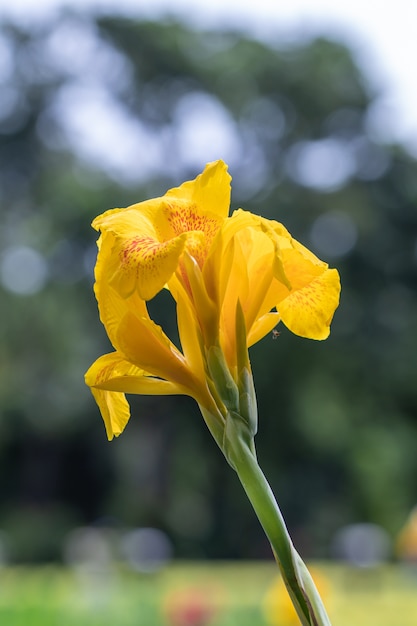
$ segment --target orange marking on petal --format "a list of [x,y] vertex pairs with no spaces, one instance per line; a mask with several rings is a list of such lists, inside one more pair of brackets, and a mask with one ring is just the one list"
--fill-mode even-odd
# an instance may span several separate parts
[[156,237],[139,233],[120,241],[113,276],[111,280],[116,289],[126,297],[130,296],[136,288],[142,300],[148,300],[154,297],[168,281],[177,268],[179,259],[186,243],[186,234],[174,237],[161,242]]
[[128,270],[134,270],[138,273],[140,267],[142,271],[146,271],[150,274],[156,274],[157,268],[157,259],[164,259],[168,254],[167,245],[149,237],[145,237],[135,236],[127,242],[120,252],[120,257],[123,269]]
[[208,215],[200,212],[196,205],[180,206],[173,204],[169,204],[165,210],[165,215],[174,236],[178,236],[183,233],[199,232],[204,234],[204,238],[198,237],[199,238],[188,237],[186,246],[189,252],[197,261],[201,268],[204,263],[214,237],[218,231],[222,220],[216,216]]

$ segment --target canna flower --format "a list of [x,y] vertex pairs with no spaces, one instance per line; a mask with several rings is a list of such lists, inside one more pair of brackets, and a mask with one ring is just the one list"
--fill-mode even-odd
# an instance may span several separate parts
[[[340,275],[294,239],[282,224],[239,209],[229,217],[230,179],[225,162],[217,161],[209,164],[197,178],[167,192],[164,196],[120,209],[109,210],[96,218],[91,225],[100,232],[94,286],[100,317],[115,351],[96,359],[86,374],[86,380],[100,408],[109,440],[124,430],[130,414],[125,394],[187,394],[196,400],[209,429],[231,466],[236,472],[269,539],[291,601],[303,626],[329,626],[330,622],[310,574],[293,546],[277,503],[256,459],[254,439],[257,428],[257,407],[248,353],[248,348],[273,330],[280,321],[298,336],[321,340],[329,336],[331,320],[339,301]],[[180,345],[176,346],[148,314],[147,302],[166,288],[175,300]]]
[[[101,410],[109,439],[122,432],[129,418],[129,408],[124,394],[186,394],[194,397],[202,409],[218,416],[225,413],[224,396],[212,381],[219,366],[232,385],[239,380],[239,354],[271,332],[280,321],[298,336],[321,340],[328,336],[333,315],[339,300],[340,284],[337,270],[331,269],[292,237],[282,224],[239,209],[229,216],[231,178],[223,161],[208,164],[197,178],[167,192],[164,196],[120,209],[108,210],[91,223],[100,233],[94,286],[100,317],[115,351],[99,358],[86,373],[86,380]],[[146,303],[163,289],[168,289],[176,301],[178,327],[181,346],[176,346],[149,316]],[[249,369],[249,358],[243,356],[244,365]]]

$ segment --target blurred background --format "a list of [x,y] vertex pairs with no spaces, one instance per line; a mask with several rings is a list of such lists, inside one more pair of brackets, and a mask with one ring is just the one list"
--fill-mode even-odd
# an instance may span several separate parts
[[[360,40],[319,24],[290,29],[269,22],[264,31],[227,19],[200,20],[160,11],[157,16],[89,5],[78,8],[41,7],[33,14],[17,3],[14,12],[0,14],[0,299],[0,536],[5,563],[55,563],[74,555],[74,528],[150,529],[162,555],[185,559],[271,559],[269,547],[236,478],[209,435],[193,401],[187,398],[132,397],[132,418],[123,436],[108,444],[100,415],[82,377],[93,360],[109,349],[92,290],[96,235],[89,223],[98,213],[159,195],[200,172],[206,162],[220,157],[228,163],[233,179],[232,209],[240,207],[283,222],[294,236],[340,271],[343,291],[330,338],[323,343],[299,339],[282,328],[278,340],[267,337],[252,349],[251,356],[259,403],[260,427],[257,444],[260,462],[278,498],[296,546],[306,559],[326,559],[347,554],[345,527],[358,524],[382,537],[381,556],[394,557],[397,538],[417,500],[417,178],[416,143],[400,139],[401,121],[389,105],[381,70]],[[163,304],[157,314],[168,334],[175,331],[174,321]],[[128,553],[135,553],[137,536],[130,536]]]

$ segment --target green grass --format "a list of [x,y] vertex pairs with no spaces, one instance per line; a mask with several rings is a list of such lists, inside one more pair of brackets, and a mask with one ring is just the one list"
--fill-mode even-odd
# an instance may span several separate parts
[[[59,567],[18,568],[5,568],[0,571],[0,626],[163,626],[175,623],[166,619],[167,606],[182,600],[185,592],[192,599],[198,594],[213,612],[208,624],[215,626],[264,626],[268,624],[264,615],[265,595],[277,578],[277,569],[273,563],[222,563],[186,564],[178,563],[157,574],[139,575],[117,567],[110,571],[73,571]],[[314,566],[325,583],[325,601],[334,626],[417,626],[417,572],[391,566],[372,572],[351,570],[343,566],[327,565]],[[285,609],[280,620],[278,610],[273,623],[277,626],[289,626],[296,623],[287,620]],[[175,625],[191,626],[197,622],[177,621]]]

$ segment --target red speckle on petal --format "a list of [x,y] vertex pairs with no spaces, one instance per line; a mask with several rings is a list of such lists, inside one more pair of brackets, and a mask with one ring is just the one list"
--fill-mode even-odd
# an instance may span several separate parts
[[160,261],[168,256],[169,252],[169,246],[170,242],[160,242],[156,239],[149,237],[139,236],[135,236],[126,241],[120,251],[119,256],[121,264],[121,269],[126,272],[134,272],[138,274],[140,270],[150,276],[155,276],[158,272],[158,265]]
[[189,238],[186,246],[190,254],[197,260],[198,264],[202,267],[206,258],[213,239],[220,227],[221,220],[215,217],[206,215],[200,212],[197,206],[193,205],[179,207],[175,205],[171,204],[166,207],[166,218],[172,230],[174,237],[184,233],[203,233],[204,236],[203,241],[199,238]]

